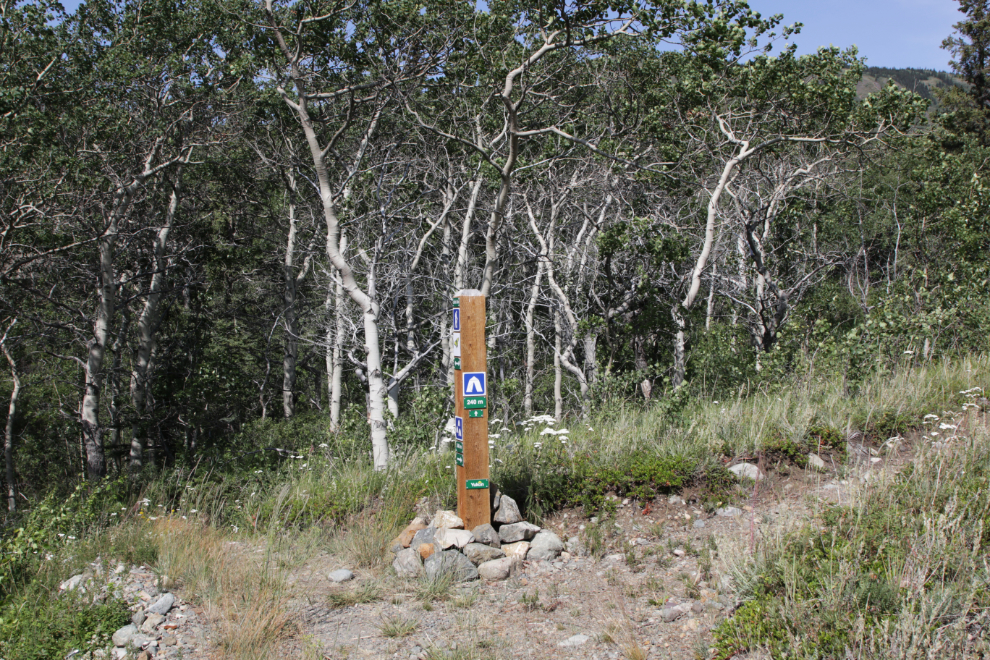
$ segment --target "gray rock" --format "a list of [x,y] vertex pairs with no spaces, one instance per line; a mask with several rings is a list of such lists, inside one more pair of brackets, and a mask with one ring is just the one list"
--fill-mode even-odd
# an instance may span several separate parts
[[433,544],[437,528],[431,525],[424,529],[417,531],[409,547],[413,549],[418,549],[419,546],[425,543],[428,544]]
[[559,643],[558,646],[563,647],[574,647],[583,645],[591,639],[590,636],[582,634],[576,634],[564,641]]
[[469,531],[461,529],[452,529],[442,528],[437,530],[434,541],[434,545],[439,549],[448,549],[453,547],[459,549],[475,541],[473,534]]
[[747,463],[740,463],[729,468],[729,471],[736,475],[737,478],[742,479],[749,479],[755,481],[763,480],[764,476],[757,466]]
[[[80,587],[87,577],[83,574],[78,574],[62,582],[59,586],[59,592],[65,592],[72,591]],[[85,593],[84,587],[81,591]]]
[[527,522],[519,522],[512,524],[502,525],[499,530],[499,536],[502,543],[511,543],[519,541],[527,541],[531,539],[540,531],[540,527],[531,524]]
[[329,574],[329,579],[336,583],[340,583],[354,579],[354,575],[353,572],[347,569],[338,569]]
[[450,529],[464,529],[464,521],[452,511],[444,510],[439,510],[436,514],[432,522],[432,526],[441,529],[445,528]]
[[492,547],[481,543],[470,543],[464,547],[463,552],[466,557],[473,563],[477,565],[500,558],[505,557],[505,553],[501,549]]
[[584,556],[588,554],[587,549],[579,537],[573,536],[568,539],[565,545],[568,552],[576,556]]
[[523,521],[522,517],[517,504],[512,498],[506,495],[501,495],[498,509],[494,517],[494,521],[504,524],[511,524]]
[[414,578],[419,576],[423,570],[423,563],[418,549],[410,548],[402,550],[398,553],[392,565],[397,575],[402,578]]
[[112,634],[112,641],[115,646],[125,647],[139,631],[137,626],[132,623],[122,627]]
[[717,516],[724,517],[737,517],[742,515],[743,511],[739,508],[729,506],[731,507],[726,507],[717,509],[715,513]]
[[492,525],[487,523],[475,527],[472,531],[476,542],[491,546],[497,548],[499,548],[501,544],[498,534]]
[[675,495],[670,495],[667,500],[669,505],[682,505],[686,502],[679,496]]
[[465,555],[453,550],[436,552],[427,559],[424,565],[424,572],[427,578],[434,579],[443,574],[450,573],[455,581],[465,581],[478,579],[479,575],[478,570]]
[[700,529],[705,527],[705,521],[700,519],[694,521],[693,526],[696,529]]
[[137,626],[129,624],[117,630],[112,636],[112,640],[115,646],[120,647],[126,647],[131,644],[136,648],[141,648],[154,641],[154,638],[139,633]]
[[147,609],[147,613],[154,613],[164,615],[174,606],[175,598],[172,593],[165,593],[152,605]]
[[808,462],[807,464],[810,469],[819,470],[825,470],[826,466],[825,462],[818,455],[814,453],[810,453],[808,456]]
[[551,561],[557,558],[564,549],[564,545],[556,534],[547,530],[542,530],[533,537],[527,558],[531,560],[540,560]]
[[662,619],[666,622],[672,622],[691,611],[691,604],[681,604],[679,605],[667,606],[662,609],[660,614]]
[[526,559],[526,557],[530,548],[530,543],[526,541],[521,541],[502,545],[501,550],[509,557],[515,557],[521,560]]
[[152,613],[147,615],[146,619],[140,627],[141,631],[148,634],[153,634],[158,625],[162,623],[166,617],[160,614]]
[[692,603],[691,608],[692,612],[697,613],[695,614],[700,614],[704,612],[704,606],[702,603],[696,601],[696,602]]
[[133,614],[131,618],[131,622],[137,626],[141,626],[145,620],[146,616],[144,610],[139,610]]
[[478,575],[486,580],[492,581],[503,580],[518,573],[521,569],[521,563],[518,558],[510,557],[504,557],[485,562],[478,566]]

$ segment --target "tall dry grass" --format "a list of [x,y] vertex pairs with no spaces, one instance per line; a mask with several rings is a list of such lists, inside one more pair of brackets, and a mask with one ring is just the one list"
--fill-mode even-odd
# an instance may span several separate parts
[[209,618],[214,641],[222,658],[233,660],[267,660],[281,641],[294,632],[287,608],[288,594],[284,569],[279,568],[269,548],[257,553],[256,546],[239,543],[212,527],[170,517],[154,522],[153,533],[159,544],[157,569],[165,580],[178,582],[188,597],[201,605]]

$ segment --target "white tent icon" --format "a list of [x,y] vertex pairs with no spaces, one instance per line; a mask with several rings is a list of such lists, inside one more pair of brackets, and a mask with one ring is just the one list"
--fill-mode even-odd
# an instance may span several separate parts
[[469,378],[465,392],[465,394],[482,394],[484,391],[480,378],[476,376],[473,376]]

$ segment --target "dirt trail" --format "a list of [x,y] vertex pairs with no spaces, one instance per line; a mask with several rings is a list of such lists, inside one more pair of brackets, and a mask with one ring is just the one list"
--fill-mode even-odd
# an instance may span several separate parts
[[[448,599],[424,606],[415,594],[415,583],[356,570],[356,579],[338,586],[326,578],[329,572],[347,565],[341,559],[321,553],[291,572],[294,596],[291,606],[298,631],[283,650],[284,657],[325,658],[507,658],[574,659],[649,658],[693,659],[708,657],[712,630],[736,605],[719,586],[712,549],[719,547],[724,552],[751,552],[764,534],[812,519],[823,502],[850,503],[858,488],[882,470],[896,470],[908,460],[907,444],[879,460],[869,448],[852,443],[848,464],[819,473],[793,468],[770,472],[728,516],[706,514],[685,492],[686,504],[679,496],[657,501],[644,509],[632,502],[617,501],[614,521],[608,520],[607,549],[600,557],[563,555],[557,562],[525,562],[523,574],[500,583],[471,582],[454,587]],[[570,509],[543,522],[563,539],[578,536],[593,522]],[[328,604],[331,594],[367,588],[370,583],[379,587],[379,600],[336,609]],[[389,626],[414,628],[404,636],[386,636]]]

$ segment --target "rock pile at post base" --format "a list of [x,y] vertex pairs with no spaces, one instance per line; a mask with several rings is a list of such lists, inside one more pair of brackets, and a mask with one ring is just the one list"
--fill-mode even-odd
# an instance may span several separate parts
[[479,525],[472,530],[464,530],[464,522],[453,511],[439,510],[428,523],[423,517],[416,517],[389,545],[395,556],[392,566],[399,577],[414,578],[424,575],[430,580],[447,573],[457,582],[482,578],[490,581],[503,580],[519,574],[527,563],[534,561],[554,561],[564,549],[564,545],[556,534],[525,521],[516,502],[510,497],[496,492],[492,523]]

